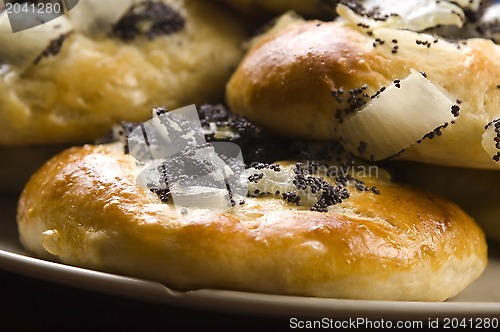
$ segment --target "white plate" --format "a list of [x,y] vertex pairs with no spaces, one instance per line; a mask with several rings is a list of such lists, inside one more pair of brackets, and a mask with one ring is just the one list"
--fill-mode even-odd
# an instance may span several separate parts
[[409,318],[427,319],[433,317],[466,317],[493,316],[500,317],[500,289],[498,285],[500,278],[500,247],[490,246],[490,263],[484,274],[458,296],[444,303],[372,301],[327,299],[272,295],[208,289],[186,292],[173,291],[159,283],[89,270],[37,259],[25,253],[19,242],[15,219],[16,200],[9,198],[3,198],[0,204],[0,268],[32,277],[70,286],[133,299],[137,299],[166,304],[221,311],[254,314],[266,316],[287,317],[303,316],[314,317],[381,317],[394,319]]

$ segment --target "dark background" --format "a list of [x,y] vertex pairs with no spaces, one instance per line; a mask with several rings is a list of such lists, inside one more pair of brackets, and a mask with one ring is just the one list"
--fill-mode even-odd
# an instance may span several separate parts
[[195,310],[186,308],[149,303],[95,293],[58,285],[0,270],[0,294],[1,298],[0,317],[0,331],[90,331],[99,331],[103,330],[112,331],[203,331],[207,330],[224,331],[228,330],[245,331],[277,331],[289,328],[288,318],[259,317],[231,314],[222,312]]

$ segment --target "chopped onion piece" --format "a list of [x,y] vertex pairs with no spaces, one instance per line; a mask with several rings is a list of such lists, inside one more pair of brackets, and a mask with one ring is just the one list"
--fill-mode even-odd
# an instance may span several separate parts
[[283,168],[278,172],[267,168],[263,169],[249,168],[242,172],[240,179],[243,185],[246,185],[250,194],[269,193],[274,194],[277,192],[283,193],[296,190],[293,184],[293,172],[288,168]]
[[210,176],[214,183],[223,183],[225,179],[227,179],[232,176],[234,176],[234,172],[220,157],[215,151],[213,146],[208,145],[204,147],[195,149],[192,158],[193,160],[207,162],[214,166],[214,171],[206,176]]
[[[246,191],[241,192],[240,188],[235,188],[234,183],[235,183],[233,170],[216,154],[213,147],[208,146],[194,150],[181,158],[177,158],[156,160],[150,163],[143,169],[137,177],[136,183],[145,189],[168,189],[174,204],[179,208],[186,207],[209,208],[216,210],[223,210],[228,208],[230,204],[230,196],[235,195],[246,194]],[[208,164],[212,171],[197,169],[195,165],[199,161]],[[190,155],[190,160],[185,159],[187,155]],[[162,167],[166,172],[160,171]]]
[[398,154],[405,149],[418,142],[428,134],[433,132],[438,128],[447,126],[459,114],[458,108],[444,93],[418,72],[414,71],[404,80],[397,80],[376,97],[372,98],[364,108],[350,117],[346,117],[343,124],[339,126],[338,133],[347,151],[363,158],[373,160],[381,160]]
[[187,147],[191,147],[200,146],[206,143],[202,130],[201,125],[195,105],[191,105],[168,112],[163,108],[159,108],[153,109],[152,115],[152,119],[136,127],[128,136],[128,145],[130,153],[137,159],[143,162],[154,159],[166,158],[181,152]]
[[386,27],[397,29],[406,29],[414,31],[421,31],[441,25],[454,25],[458,27],[462,27],[465,19],[465,15],[462,9],[458,6],[447,1],[429,0],[415,0],[411,1],[389,0],[368,0],[362,2],[362,7],[355,7],[352,9],[342,3],[337,6],[337,12],[341,17],[357,26],[369,27],[371,29]]
[[500,118],[491,122],[485,127],[485,131],[482,137],[482,145],[484,149],[492,159],[494,161],[500,166]]
[[207,208],[219,211],[227,209],[235,205],[235,198],[248,195],[247,187],[239,182],[239,177],[245,167],[240,147],[230,142],[215,142],[207,145],[195,104],[169,112],[163,107],[153,109],[152,119],[135,127],[130,133],[127,138],[129,153],[141,163],[146,165],[136,180],[138,185],[157,194],[162,202],[166,202],[171,198],[178,210],[188,207]]
[[482,22],[488,22],[497,21],[497,23],[500,19],[500,3],[497,3],[487,7],[485,11],[480,20]]
[[[7,64],[19,71],[22,72],[37,61],[45,50],[48,49],[51,43],[66,35],[72,31],[73,27],[71,23],[65,16],[61,16],[40,25],[37,25],[32,28],[13,33],[7,11],[1,11],[0,16],[0,58],[2,62]],[[30,17],[26,16],[26,19],[31,19],[35,20],[44,19],[37,16]]]
[[[270,195],[274,197],[287,200],[286,196],[289,195],[293,197],[292,199],[288,199],[289,202],[302,206],[311,208],[319,201],[323,193],[322,188],[314,192],[308,187],[302,189],[298,189],[294,182],[296,174],[295,175],[293,167],[282,167],[279,172],[273,170],[269,168],[260,169],[250,168],[244,171],[241,176],[240,180],[244,182],[248,189],[248,193],[255,196],[266,195]],[[294,198],[300,200],[298,202],[294,201]]]
[[239,135],[239,134],[233,130],[230,126],[218,126],[215,122],[211,122],[208,124],[208,128],[204,128],[203,134],[208,135],[213,135],[213,138],[217,140],[227,140],[234,139],[240,136]]
[[[153,188],[168,189],[172,200],[177,209],[182,214],[180,209],[192,207],[199,208],[204,208],[221,211],[230,208],[230,195],[223,180],[219,187],[195,185],[184,186],[177,181],[180,179],[173,179],[167,184],[159,181],[160,177],[159,167],[164,163],[164,160],[156,160],[147,166],[138,176],[136,180],[138,185],[146,189]],[[234,193],[233,197],[238,195],[238,193]]]

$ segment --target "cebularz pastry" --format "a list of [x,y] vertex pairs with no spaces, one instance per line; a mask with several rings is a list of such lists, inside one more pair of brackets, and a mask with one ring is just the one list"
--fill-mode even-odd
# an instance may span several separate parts
[[[360,299],[391,300],[442,301],[457,294],[481,274],[487,263],[487,248],[483,233],[471,218],[453,203],[432,194],[393,183],[387,174],[377,168],[373,174],[365,168],[354,168],[354,161],[304,162],[289,161],[270,164],[256,163],[239,174],[239,178],[248,188],[247,195],[238,197],[230,191],[222,196],[203,193],[203,188],[192,188],[190,195],[201,197],[203,202],[222,201],[227,208],[220,211],[209,206],[178,209],[174,203],[173,184],[166,180],[175,172],[170,161],[161,161],[153,167],[125,152],[122,143],[89,145],[70,149],[56,156],[34,174],[22,193],[18,209],[18,225],[21,242],[28,251],[39,257],[73,265],[162,282],[169,287],[181,290],[212,288],[305,296]],[[181,170],[189,168],[187,160],[200,153],[204,158],[191,162],[197,168],[210,166],[210,158],[202,152],[211,146],[203,146],[184,151]],[[211,172],[218,174],[225,167],[215,167]],[[179,121],[173,130],[186,127]],[[144,132],[150,127],[143,125],[137,130]],[[129,144],[127,148],[131,153],[134,147]],[[148,146],[155,143],[149,139]]]
[[157,105],[165,105],[172,109],[189,104],[221,99],[223,95],[224,85],[241,56],[240,43],[246,35],[241,23],[217,4],[210,1],[184,0],[116,0],[112,1],[86,0],[80,2],[67,14],[47,23],[13,34],[9,22],[6,10],[0,12],[0,121],[0,145],[21,145],[55,143],[89,142],[106,133],[112,125],[122,121],[145,121],[150,116],[148,110]]
[[340,1],[332,0],[221,0],[236,8],[247,13],[260,13],[264,10],[279,14],[291,10],[302,15],[318,17],[319,16],[325,16],[325,10],[330,14],[334,14],[334,7]]

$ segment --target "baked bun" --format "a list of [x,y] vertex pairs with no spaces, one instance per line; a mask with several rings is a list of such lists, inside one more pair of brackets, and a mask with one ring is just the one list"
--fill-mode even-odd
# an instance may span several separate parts
[[[382,90],[408,77],[413,72],[420,72],[454,103],[456,119],[428,129],[428,133],[437,130],[435,139],[422,139],[430,136],[423,133],[401,154],[399,158],[428,163],[462,167],[499,168],[493,160],[494,155],[486,152],[482,144],[482,138],[487,124],[500,116],[500,47],[489,40],[478,38],[453,43],[427,34],[389,28],[372,29],[362,23],[356,25],[347,21],[324,22],[314,21],[298,21],[259,40],[249,51],[227,85],[227,102],[233,112],[275,132],[289,137],[319,140],[331,140],[342,139],[340,132],[343,121],[360,106],[370,102]],[[379,138],[389,133],[388,129],[380,131]],[[357,154],[356,148],[348,151]],[[448,127],[441,133],[439,128]],[[426,100],[428,96],[424,96],[420,101]],[[493,151],[495,142],[491,140]]]
[[[0,120],[2,127],[0,134],[0,145],[19,145],[53,143],[88,142],[106,133],[112,125],[122,120],[131,121],[144,121],[150,117],[149,111],[153,106],[162,105],[172,109],[195,103],[220,100],[223,96],[225,83],[241,57],[240,43],[245,37],[244,28],[240,22],[219,6],[209,1],[181,0],[162,0],[156,3],[166,4],[160,10],[150,9],[157,18],[170,20],[159,28],[160,32],[152,31],[145,35],[127,30],[127,24],[133,24],[140,15],[128,21],[122,20],[123,25],[104,35],[81,32],[73,20],[86,3],[80,2],[67,16],[75,28],[66,35],[57,54],[48,54],[21,71],[14,68],[10,70],[0,62]],[[109,2],[93,1],[100,6],[105,6]],[[90,21],[91,17],[84,18],[83,22]],[[13,33],[0,30],[0,34]],[[118,4],[126,2],[111,1]]]
[[[157,196],[135,183],[140,170],[135,159],[113,146],[87,146],[70,149],[53,158],[34,175],[25,188],[19,202],[18,223],[21,242],[28,251],[40,257],[78,266],[158,281],[172,288],[183,290],[213,288],[320,297],[391,300],[442,301],[457,294],[480,275],[487,263],[487,249],[483,233],[473,220],[455,205],[434,195],[395,184],[381,177],[363,178],[366,187],[376,186],[379,192],[351,190],[351,197],[323,212],[313,211],[304,206],[295,205],[275,196],[247,197],[243,205],[237,204],[222,214],[206,209],[189,209],[183,216],[178,215],[172,203],[162,203]],[[280,163],[282,170],[293,167],[294,163]]]
[[325,16],[325,10],[329,10],[331,16],[334,12],[334,5],[337,1],[332,1],[330,2],[322,0],[221,0],[241,11],[247,13],[260,13],[264,10],[274,13],[282,13],[291,10],[302,15],[304,15],[312,17]]

